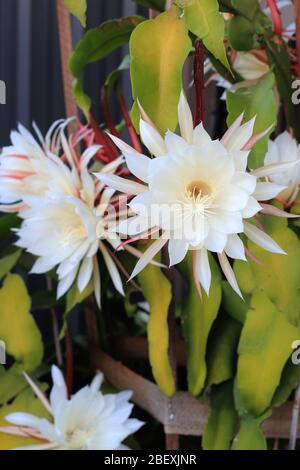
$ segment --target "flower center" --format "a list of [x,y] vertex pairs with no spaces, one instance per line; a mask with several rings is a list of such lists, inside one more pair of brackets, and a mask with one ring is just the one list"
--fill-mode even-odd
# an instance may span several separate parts
[[76,428],[67,432],[65,437],[66,443],[69,449],[74,450],[87,450],[89,442],[93,435],[95,431],[92,428],[88,429],[80,429]]
[[202,181],[192,181],[186,188],[186,194],[188,198],[193,200],[193,202],[198,203],[201,199],[210,197],[211,196],[213,192],[211,188],[206,182]]

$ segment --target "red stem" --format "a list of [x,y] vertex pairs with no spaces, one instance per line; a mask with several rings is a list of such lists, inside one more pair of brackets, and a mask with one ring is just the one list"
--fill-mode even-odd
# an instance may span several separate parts
[[109,104],[107,87],[103,86],[102,88],[100,101],[103,114],[107,126],[112,134],[120,138],[120,134],[117,130],[114,124],[110,110]]
[[89,122],[95,134],[95,141],[97,144],[105,146],[105,152],[109,157],[110,161],[114,160],[115,158],[119,156],[120,153],[112,141],[109,137],[99,126],[94,116],[90,112],[89,121]]
[[194,120],[194,127],[196,127],[199,123],[204,121],[204,112],[205,108],[204,95],[204,50],[203,45],[201,40],[197,39],[195,45],[194,73],[194,78],[196,97],[196,106]]
[[125,121],[131,141],[133,146],[139,153],[143,152],[141,144],[138,136],[133,125],[131,118],[128,111],[124,97],[120,88],[118,86],[117,92],[117,96],[122,115]]
[[67,330],[65,336],[66,358],[66,364],[65,377],[68,394],[69,398],[70,397],[72,393],[73,383],[74,370],[73,369],[73,347],[72,338],[70,334],[69,330]]
[[283,34],[282,33],[282,25],[281,14],[277,6],[276,0],[267,0],[271,13],[273,25],[273,30],[274,34],[279,35]]

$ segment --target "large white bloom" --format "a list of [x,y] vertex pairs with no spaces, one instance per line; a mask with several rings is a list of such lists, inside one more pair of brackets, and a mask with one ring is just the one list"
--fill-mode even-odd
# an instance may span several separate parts
[[[286,131],[281,134],[273,141],[269,140],[268,147],[268,151],[265,158],[265,164],[270,164],[283,163],[289,161],[300,162],[300,147],[292,136]],[[289,168],[279,173],[272,175],[271,173],[270,178],[273,182],[287,187],[279,195],[280,199],[289,204],[293,202],[297,196],[300,183],[300,164],[296,167]]]
[[[115,224],[115,219],[110,212],[112,208],[109,204],[115,191],[107,189],[90,175],[88,168],[90,161],[99,150],[99,146],[91,146],[79,157],[74,149],[83,136],[82,131],[67,140],[64,130],[68,122],[55,123],[47,134],[45,141],[38,143],[27,130],[19,126],[19,132],[12,132],[13,147],[6,149],[0,160],[1,164],[0,171],[1,200],[6,205],[0,205],[1,211],[18,211],[23,221],[21,228],[16,232],[19,238],[15,245],[38,257],[31,272],[36,274],[45,273],[56,267],[59,281],[57,293],[58,298],[65,294],[76,280],[79,291],[83,291],[93,277],[95,294],[98,304],[100,304],[100,274],[96,254],[100,248],[106,265],[116,289],[123,294],[121,278],[114,260],[114,256],[108,245],[114,250],[121,242],[117,235],[110,230],[111,225]],[[114,172],[123,161],[122,157],[101,168],[103,172]]]
[[68,400],[67,390],[63,375],[56,366],[52,366],[53,387],[50,394],[50,402],[46,399],[28,377],[29,382],[52,416],[52,421],[40,418],[28,413],[18,412],[6,416],[6,421],[18,427],[1,427],[1,432],[24,436],[33,437],[41,441],[41,445],[28,446],[21,448],[25,450],[41,450],[45,449],[62,450],[124,450],[129,449],[121,443],[130,435],[136,432],[144,424],[140,420],[129,418],[134,406],[128,402],[132,395],[132,391],[124,391],[119,393],[103,395],[99,390],[103,378],[102,374],[97,374],[90,386],[84,387]]
[[239,235],[244,233],[257,244],[274,253],[283,253],[280,247],[265,233],[255,225],[246,221],[262,210],[272,213],[276,210],[263,202],[274,197],[283,190],[283,186],[265,181],[265,176],[291,167],[289,163],[260,168],[247,173],[247,160],[250,148],[260,136],[252,137],[254,123],[254,119],[242,125],[243,115],[238,118],[220,141],[211,139],[200,123],[194,130],[191,112],[183,94],[181,94],[178,111],[181,137],[171,132],[167,132],[164,140],[147,119],[141,119],[140,124],[141,137],[152,155],[156,157],[152,159],[135,152],[120,140],[112,137],[114,141],[123,152],[129,169],[143,184],[126,180],[113,175],[98,175],[101,181],[116,189],[136,195],[129,205],[136,216],[123,222],[119,226],[120,233],[134,235],[156,229],[162,231],[162,235],[153,243],[136,266],[132,276],[136,275],[167,242],[171,266],[180,262],[185,258],[188,250],[193,250],[195,277],[208,294],[210,288],[211,274],[208,258],[208,251],[217,253],[224,272],[235,291],[240,293],[227,257],[245,260],[245,248]]

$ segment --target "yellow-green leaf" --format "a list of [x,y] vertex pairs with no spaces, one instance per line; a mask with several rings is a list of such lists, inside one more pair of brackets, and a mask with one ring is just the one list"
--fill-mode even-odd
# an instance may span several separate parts
[[78,19],[84,28],[86,25],[86,18],[87,4],[87,0],[64,0],[64,2],[70,13],[77,17]]
[[41,363],[43,356],[43,345],[40,332],[30,312],[31,301],[23,280],[19,275],[10,274],[5,278],[3,286],[0,290],[0,337],[6,344],[7,352],[13,356],[19,363],[22,363],[24,369],[29,371],[34,369]]
[[222,292],[221,283],[221,276],[215,261],[210,256],[210,263],[212,270],[212,281],[210,289],[210,294],[208,297],[203,291],[201,300],[198,292],[195,286],[193,278],[191,256],[189,256],[188,262],[186,279],[188,280],[189,290],[183,309],[184,324],[184,328],[187,345],[188,390],[197,397],[201,392],[204,386],[207,373],[206,354],[206,349],[208,337],[219,310]]
[[258,416],[265,411],[271,402],[275,391],[279,384],[283,368],[291,354],[291,346],[294,340],[299,339],[299,329],[290,324],[283,314],[279,312],[275,306],[263,292],[259,291],[253,294],[251,301],[251,308],[248,312],[240,340],[238,351],[239,354],[237,376],[237,386],[241,396],[244,405],[247,411],[255,416]]
[[191,5],[186,6],[184,10],[184,16],[188,29],[194,34],[202,40],[205,46],[225,67],[230,68],[224,44],[225,26],[225,22],[223,16],[219,11],[219,5],[217,0],[195,0],[189,4]]
[[[16,398],[12,404],[6,405],[0,408],[0,426],[8,426],[9,424],[4,418],[9,414],[15,412],[25,412],[33,414],[38,417],[43,418],[50,419],[49,415],[41,403],[34,395],[31,389],[27,388]],[[40,444],[42,442],[32,439],[9,435],[10,434],[0,433],[0,450],[8,450],[23,446]]]
[[166,12],[159,15],[156,19],[145,21],[136,27],[131,36],[130,41],[132,91],[135,101],[132,111],[133,122],[138,130],[139,120],[139,111],[137,103],[137,98],[161,133],[165,133],[169,129],[174,131],[178,122],[177,108],[182,84],[182,68],[191,48],[191,43],[185,23],[179,16],[177,7],[174,7]]
[[142,288],[143,293],[150,306],[150,314],[147,332],[148,333],[149,353],[149,358],[152,369],[153,375],[160,389],[168,396],[172,396],[175,391],[175,384],[173,374],[168,355],[169,343],[168,314],[172,296],[172,291],[170,283],[159,268],[149,264],[139,275],[138,278]]

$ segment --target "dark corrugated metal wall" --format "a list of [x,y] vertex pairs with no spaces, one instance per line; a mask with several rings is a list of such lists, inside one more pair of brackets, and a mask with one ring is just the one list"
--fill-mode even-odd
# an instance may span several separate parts
[[[6,84],[6,105],[0,105],[0,147],[8,143],[10,129],[14,128],[18,120],[28,127],[34,119],[44,133],[54,120],[64,116],[63,96],[61,78],[55,6],[55,0],[0,0],[0,80],[4,80]],[[88,0],[88,27],[94,27],[107,19],[135,13],[136,8],[132,0]],[[99,117],[98,107],[100,86],[106,76],[120,61],[122,52],[118,51],[100,64],[90,65],[85,76],[86,87],[93,100],[96,115]],[[74,19],[73,24],[74,41],[78,41],[83,31],[78,21]]]

